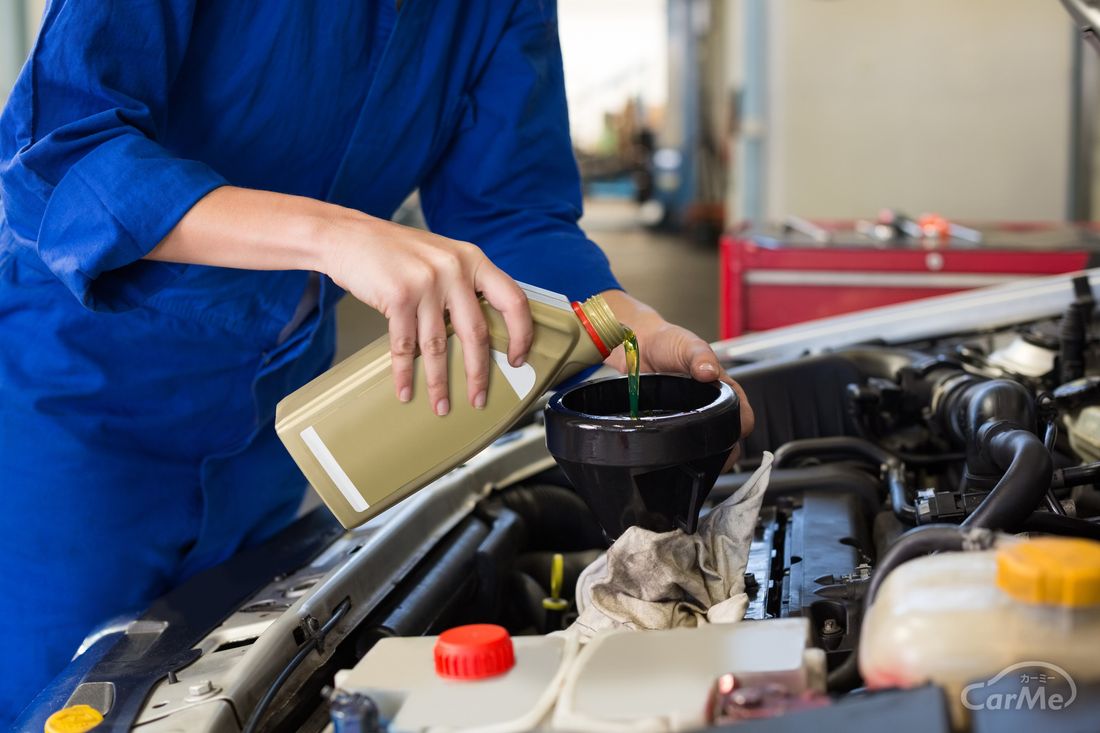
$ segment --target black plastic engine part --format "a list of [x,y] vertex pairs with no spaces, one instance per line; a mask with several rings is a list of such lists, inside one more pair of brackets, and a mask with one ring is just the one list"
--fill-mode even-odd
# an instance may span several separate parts
[[746,618],[805,617],[810,619],[814,643],[826,649],[829,666],[836,666],[855,646],[862,615],[862,598],[867,579],[867,564],[875,552],[869,530],[871,518],[856,495],[818,492],[810,482],[802,495],[786,495],[761,510],[747,566],[759,590],[752,593]]
[[918,510],[921,521],[925,524],[944,523],[949,522],[958,523],[978,508],[988,495],[986,491],[937,491],[928,496],[922,495]]
[[814,644],[826,649],[829,668],[835,667],[856,647],[862,618],[862,597],[867,578],[858,569],[873,558],[873,543],[868,531],[870,520],[853,497],[823,495],[810,493],[804,496],[799,511],[792,514],[784,536],[784,557],[789,569],[783,584],[783,596],[778,615],[810,617]]
[[[849,494],[857,497],[868,516],[873,516],[881,504],[882,486],[881,481],[863,468],[847,463],[831,463],[817,466],[798,468],[772,468],[765,498],[766,503],[774,503],[782,497],[810,493],[835,494]],[[747,472],[722,474],[716,481],[708,500],[712,504],[721,503],[742,487],[754,474]]]
[[856,435],[856,430],[849,412],[845,392],[847,384],[861,381],[863,376],[857,366],[850,360],[838,355],[825,355],[776,364],[740,367],[731,370],[731,375],[744,389],[754,409],[756,420],[753,432],[744,439],[744,456],[752,458],[794,440],[839,435]]
[[1076,297],[1074,302],[1070,304],[1062,318],[1060,337],[1061,344],[1060,357],[1062,383],[1072,382],[1084,376],[1085,368],[1085,353],[1089,335],[1089,329],[1095,304],[1087,276],[1074,278],[1073,285]]

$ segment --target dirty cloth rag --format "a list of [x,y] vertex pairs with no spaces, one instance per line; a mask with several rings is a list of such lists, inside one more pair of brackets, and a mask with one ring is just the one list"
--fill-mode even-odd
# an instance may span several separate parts
[[583,571],[578,580],[576,594],[579,616],[569,630],[585,640],[600,632],[613,629],[651,630],[698,626],[707,623],[733,623],[742,619],[749,603],[744,587],[744,576],[757,518],[770,475],[773,455],[765,453],[760,467],[740,489],[701,520],[694,535],[678,530],[658,533],[637,527],[629,527],[604,554]]

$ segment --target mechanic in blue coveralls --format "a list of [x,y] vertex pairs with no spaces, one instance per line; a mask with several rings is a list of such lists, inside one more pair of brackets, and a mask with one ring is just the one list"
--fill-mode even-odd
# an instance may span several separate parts
[[[476,290],[506,317],[511,362],[522,363],[533,333],[526,301],[512,277],[580,299],[600,291],[644,345],[645,369],[688,372],[704,382],[725,377],[706,343],[621,291],[602,252],[579,230],[580,188],[569,136],[554,2],[547,0],[267,0],[263,3],[117,0],[54,0],[0,123],[0,469],[5,504],[0,515],[0,723],[11,719],[68,661],[88,630],[117,614],[138,611],[159,594],[288,525],[303,498],[304,482],[272,430],[275,402],[327,368],[334,352],[334,304],[346,291],[387,317],[398,400],[410,399],[414,353],[419,349],[435,413],[446,415],[454,398],[484,404],[489,358]],[[447,387],[444,310],[464,345],[466,384]],[[432,234],[386,220],[413,189],[418,189]]]

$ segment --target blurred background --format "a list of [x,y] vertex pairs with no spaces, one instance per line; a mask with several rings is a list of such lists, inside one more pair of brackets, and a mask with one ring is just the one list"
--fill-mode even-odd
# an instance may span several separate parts
[[[783,322],[1038,273],[1054,267],[1051,253],[1094,253],[1092,228],[1064,223],[1090,221],[1100,209],[1097,96],[1097,55],[1082,53],[1082,41],[1056,0],[559,0],[559,19],[574,142],[586,192],[585,229],[606,249],[625,287],[708,339],[779,325]],[[27,55],[42,13],[44,0],[0,0],[0,100],[8,91]],[[340,347],[344,354],[382,332],[383,322],[357,303],[344,303]],[[902,278],[896,292],[860,299],[880,269]],[[863,280],[844,277],[882,252],[914,254],[913,263],[862,267]],[[957,250],[988,255],[951,280]],[[779,319],[783,304],[804,295],[813,308]],[[1004,265],[1006,253],[1033,254],[1028,264]],[[415,221],[415,200],[400,215]],[[762,250],[787,258],[761,261]]]

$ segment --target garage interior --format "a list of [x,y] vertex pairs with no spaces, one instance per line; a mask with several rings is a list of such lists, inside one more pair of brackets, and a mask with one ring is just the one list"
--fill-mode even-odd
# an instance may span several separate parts
[[[349,294],[335,304],[335,359],[281,392],[266,425],[306,495],[291,519],[93,628],[44,688],[12,714],[13,731],[394,732],[447,731],[956,731],[1096,731],[1100,714],[1100,322],[1100,41],[1100,6],[1089,0],[517,0],[509,5],[554,15],[542,29],[560,42],[571,144],[584,208],[578,226],[602,250],[624,291],[710,346],[719,374],[703,379],[691,357],[674,369],[654,344],[618,316],[614,296],[562,294],[524,285],[537,336],[526,364],[509,361],[510,320],[485,298],[489,407],[451,398],[447,418],[427,407],[425,342],[416,343],[413,403],[397,402],[387,317]],[[80,12],[61,0],[5,0],[0,6],[0,106],[18,107],[17,80],[33,75],[41,19]],[[404,199],[391,221],[425,233],[439,198],[425,187]],[[0,168],[0,204],[13,228],[25,199],[5,175],[31,147],[7,146]],[[441,367],[453,386],[463,382],[465,342],[449,319]],[[15,393],[0,361],[0,437],[20,431]],[[309,276],[323,283],[293,327],[324,329],[328,274]],[[38,242],[16,233],[0,242],[0,269],[26,255]],[[0,284],[0,338],[13,316]],[[445,7],[437,0],[398,0],[398,18],[418,4]],[[50,491],[12,479],[4,493]],[[113,13],[134,12],[127,0],[109,0]],[[560,241],[523,232],[536,248]]]

